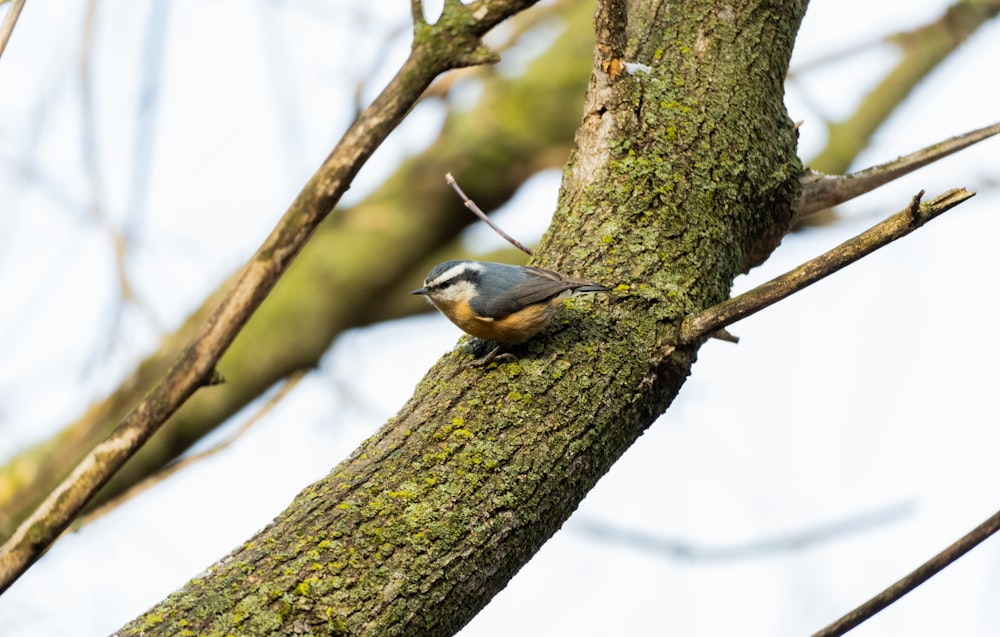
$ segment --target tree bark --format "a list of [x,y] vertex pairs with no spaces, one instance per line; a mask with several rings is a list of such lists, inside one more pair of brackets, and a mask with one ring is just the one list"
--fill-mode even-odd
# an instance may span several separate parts
[[323,479],[305,489],[271,525],[185,587],[123,629],[122,634],[252,634],[451,635],[470,620],[564,522],[593,485],[675,397],[695,359],[696,347],[678,347],[676,336],[684,317],[726,299],[734,276],[764,259],[789,227],[801,168],[795,153],[795,132],[782,103],[784,76],[805,1],[765,0],[738,5],[714,1],[677,3],[611,0],[599,4],[594,64],[576,149],[566,170],[557,214],[538,251],[537,264],[615,287],[611,297],[571,299],[546,334],[510,351],[518,358],[486,369],[464,366],[484,346],[470,340],[434,365],[401,412]]

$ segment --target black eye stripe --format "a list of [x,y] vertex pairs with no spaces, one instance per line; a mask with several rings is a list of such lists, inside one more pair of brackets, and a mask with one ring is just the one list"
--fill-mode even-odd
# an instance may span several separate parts
[[445,280],[434,283],[429,283],[426,285],[429,289],[438,290],[446,288],[456,284],[462,281],[466,281],[475,282],[479,280],[479,272],[473,269],[469,268]]

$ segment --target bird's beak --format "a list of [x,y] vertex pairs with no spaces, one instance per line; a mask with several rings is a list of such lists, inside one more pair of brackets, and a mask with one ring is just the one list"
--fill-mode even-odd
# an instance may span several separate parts
[[425,287],[420,288],[409,293],[415,295],[424,295],[428,294],[429,290]]

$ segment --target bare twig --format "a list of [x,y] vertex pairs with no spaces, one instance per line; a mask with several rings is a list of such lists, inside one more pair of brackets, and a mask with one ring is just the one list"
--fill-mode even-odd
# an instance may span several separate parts
[[17,20],[25,3],[25,0],[11,0],[10,6],[5,16],[2,24],[0,24],[0,55],[1,57],[11,36]]
[[945,568],[1000,529],[1000,512],[997,512],[970,532],[922,565],[863,604],[848,613],[830,625],[815,633],[812,637],[837,637],[846,633],[887,607]]
[[485,213],[468,197],[460,187],[450,172],[445,175],[446,181],[458,194],[462,198],[464,205],[476,215],[480,219],[507,241],[530,256],[533,256],[533,252],[528,248],[512,237],[505,232],[489,219]]
[[689,344],[777,302],[865,256],[891,242],[908,234],[948,210],[972,197],[974,193],[961,189],[952,189],[928,202],[921,204],[922,191],[914,197],[909,207],[897,213],[861,234],[789,272],[745,293],[709,308],[686,320],[681,328],[680,344]]
[[71,473],[19,527],[0,551],[0,592],[6,590],[52,543],[92,497],[142,444],[198,389],[211,381],[216,363],[322,221],[336,205],[362,165],[405,116],[436,76],[452,68],[495,61],[496,57],[480,39],[498,23],[533,4],[535,0],[478,0],[465,4],[455,1],[445,2],[443,27],[415,24],[418,31],[411,53],[385,89],[350,127],[250,261],[235,278],[231,288],[166,375],[124,419],[106,440],[96,446]]
[[803,187],[802,192],[795,206],[797,220],[837,205],[864,194],[927,165],[1000,133],[1000,122],[950,138],[889,162],[846,175],[829,175],[812,171],[805,173],[801,179]]

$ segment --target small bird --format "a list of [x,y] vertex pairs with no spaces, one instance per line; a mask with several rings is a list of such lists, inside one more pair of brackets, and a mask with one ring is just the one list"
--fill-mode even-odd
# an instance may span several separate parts
[[423,288],[415,290],[410,294],[423,295],[450,320],[461,329],[474,337],[503,344],[522,344],[545,329],[551,319],[553,308],[564,299],[579,293],[611,292],[607,287],[540,268],[467,260],[451,260],[435,266],[426,277]]

